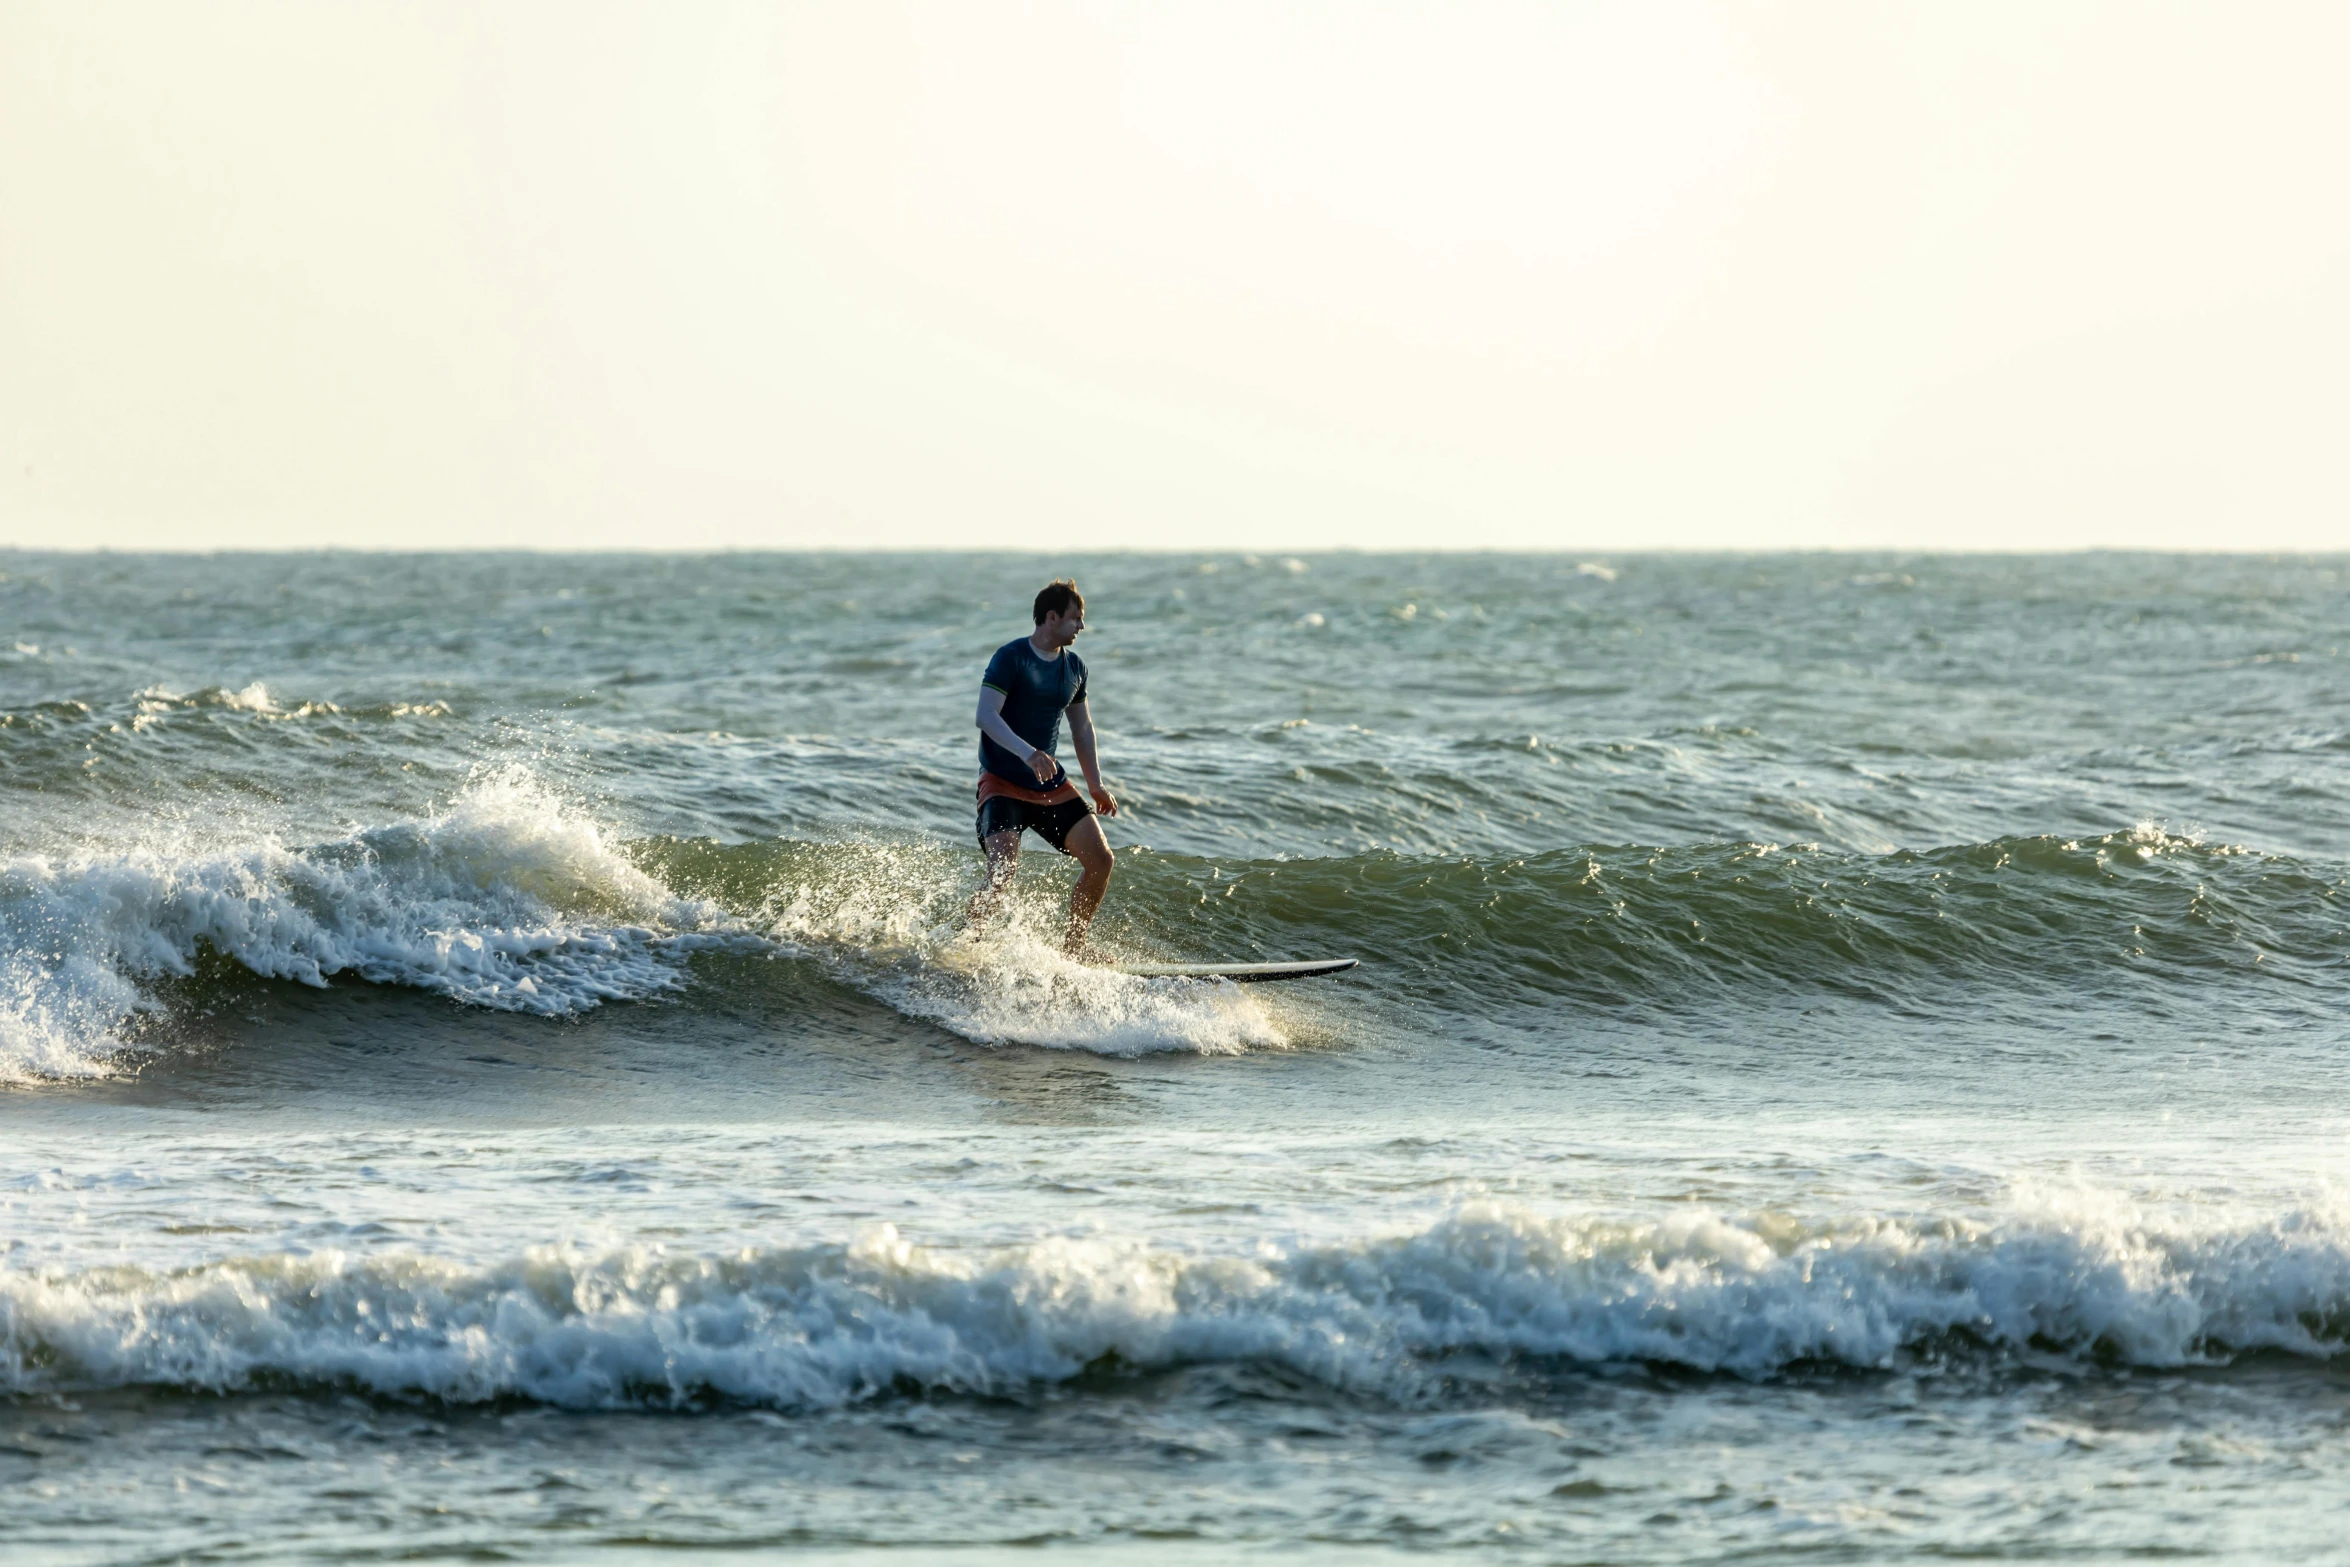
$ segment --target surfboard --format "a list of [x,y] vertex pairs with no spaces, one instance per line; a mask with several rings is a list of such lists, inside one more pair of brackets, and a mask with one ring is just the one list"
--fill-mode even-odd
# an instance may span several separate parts
[[1328,975],[1356,967],[1359,959],[1347,958],[1263,963],[1125,964],[1117,965],[1117,972],[1136,977],[1228,980],[1235,983],[1263,983]]

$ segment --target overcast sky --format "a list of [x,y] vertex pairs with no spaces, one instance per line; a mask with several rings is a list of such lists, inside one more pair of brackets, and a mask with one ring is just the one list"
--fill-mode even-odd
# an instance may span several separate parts
[[125,547],[1704,547],[2350,547],[2350,5],[2108,4],[1236,3],[661,4],[0,0],[0,543]]

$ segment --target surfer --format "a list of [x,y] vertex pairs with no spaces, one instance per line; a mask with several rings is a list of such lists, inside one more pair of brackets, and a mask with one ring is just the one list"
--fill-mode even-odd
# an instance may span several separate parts
[[[1032,633],[1002,645],[992,656],[983,678],[976,718],[981,735],[976,832],[987,859],[987,882],[972,901],[968,922],[975,930],[991,913],[1015,873],[1024,829],[1080,862],[1081,874],[1070,901],[1065,948],[1072,957],[1083,957],[1089,925],[1107,889],[1115,857],[1095,816],[1115,816],[1118,805],[1101,780],[1087,698],[1087,669],[1072,647],[1084,627],[1084,600],[1071,580],[1057,578],[1035,595]],[[1053,754],[1064,714],[1093,805],[1089,809]]]

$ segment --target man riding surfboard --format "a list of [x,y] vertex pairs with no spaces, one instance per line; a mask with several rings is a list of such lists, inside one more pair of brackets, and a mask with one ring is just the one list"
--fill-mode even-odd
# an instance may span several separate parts
[[[986,884],[973,900],[969,920],[974,928],[988,917],[1016,871],[1022,831],[1030,830],[1080,863],[1081,875],[1070,902],[1065,946],[1071,957],[1085,954],[1087,929],[1109,885],[1115,857],[1095,816],[1115,816],[1118,805],[1102,783],[1087,698],[1086,667],[1072,646],[1084,627],[1084,601],[1072,581],[1058,578],[1040,590],[1033,603],[1034,631],[997,649],[984,673],[975,722],[981,733],[976,832],[988,862]],[[1064,713],[1093,805],[1089,808],[1053,755]]]

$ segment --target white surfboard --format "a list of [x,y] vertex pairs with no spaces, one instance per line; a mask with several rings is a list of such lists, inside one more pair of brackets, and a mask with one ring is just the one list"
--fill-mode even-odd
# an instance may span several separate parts
[[1340,972],[1357,966],[1359,959],[1347,958],[1263,963],[1119,964],[1116,971],[1131,976],[1149,978],[1217,979],[1240,983],[1261,983],[1320,976]]

